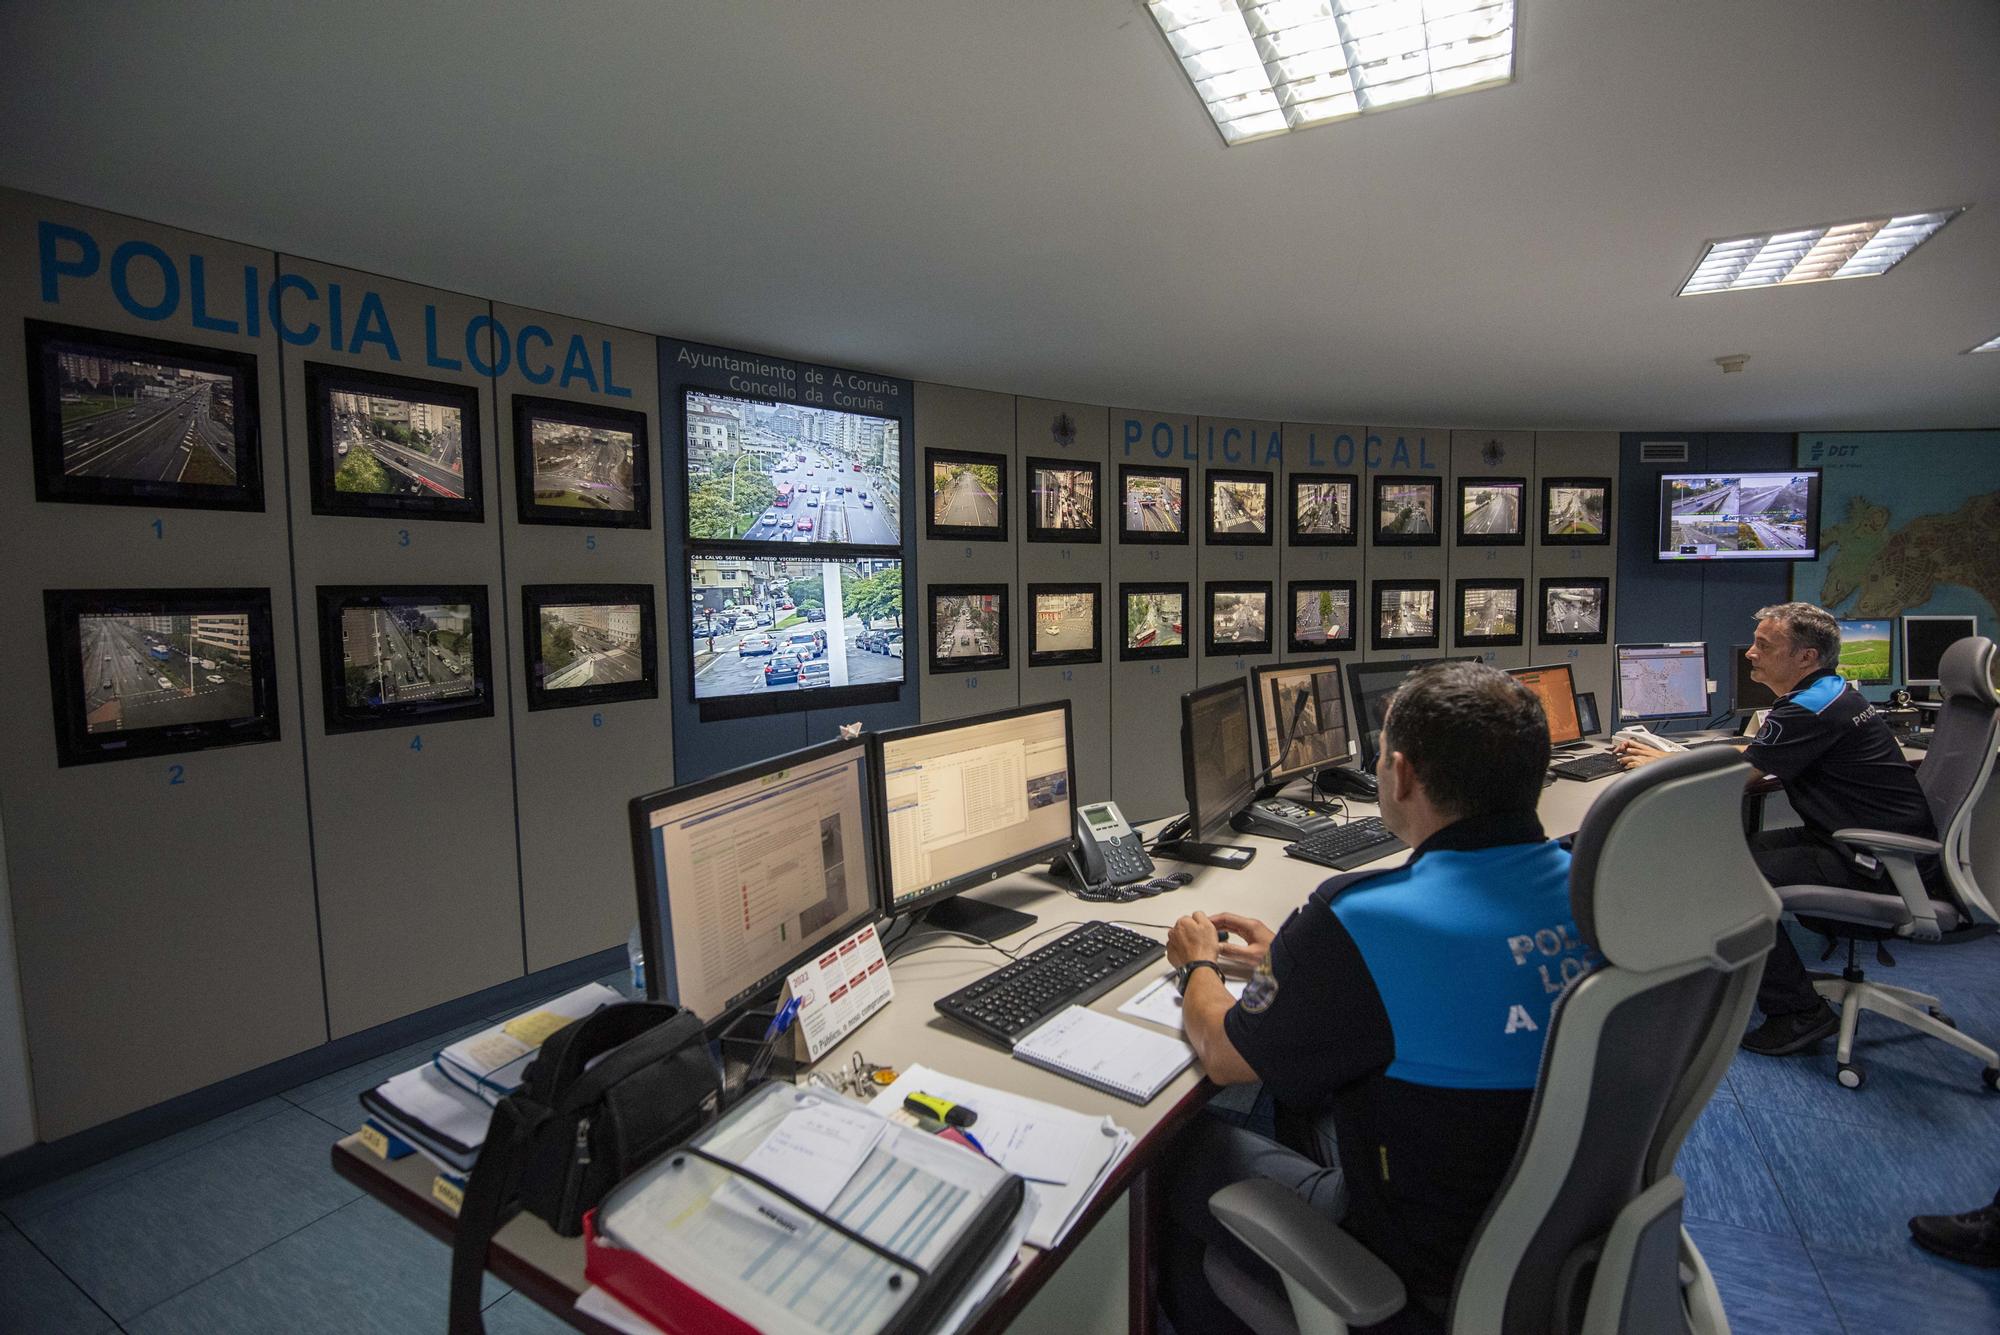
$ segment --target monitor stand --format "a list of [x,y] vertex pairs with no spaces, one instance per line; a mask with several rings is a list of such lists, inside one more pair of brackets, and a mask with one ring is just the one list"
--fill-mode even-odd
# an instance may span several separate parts
[[921,913],[918,926],[929,926],[975,938],[990,943],[1025,929],[1037,922],[1037,915],[960,896],[937,902]]
[[1181,862],[1232,869],[1239,869],[1248,865],[1256,853],[1256,848],[1180,839],[1157,843],[1152,849],[1153,855]]

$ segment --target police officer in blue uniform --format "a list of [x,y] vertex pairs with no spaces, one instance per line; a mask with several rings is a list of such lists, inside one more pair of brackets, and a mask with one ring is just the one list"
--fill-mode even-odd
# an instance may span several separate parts
[[[1572,920],[1568,899],[1569,851],[1545,837],[1535,814],[1551,746],[1539,698],[1491,666],[1458,662],[1422,669],[1404,682],[1389,707],[1377,770],[1383,821],[1414,849],[1404,865],[1329,879],[1277,930],[1238,915],[1195,913],[1175,923],[1167,956],[1178,972],[1187,1035],[1211,1080],[1228,1086],[1261,1082],[1262,1093],[1244,1125],[1205,1115],[1185,1134],[1169,1189],[1171,1221],[1163,1300],[1183,1335],[1245,1329],[1205,1285],[1199,1260],[1206,1247],[1226,1247],[1249,1269],[1263,1265],[1208,1215],[1207,1197],[1232,1181],[1263,1175],[1285,1183],[1383,1259],[1403,1279],[1412,1301],[1385,1330],[1440,1330],[1459,1261],[1512,1160],[1525,1123],[1553,1002],[1593,961]],[[1221,960],[1254,968],[1240,1003],[1224,988]]]

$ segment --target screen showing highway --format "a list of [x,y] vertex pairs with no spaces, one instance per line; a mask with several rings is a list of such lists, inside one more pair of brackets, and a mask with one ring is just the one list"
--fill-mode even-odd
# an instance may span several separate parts
[[1666,475],[1661,478],[1660,560],[1751,559],[1816,560],[1819,472],[1813,469],[1779,473]]
[[1462,532],[1469,536],[1501,537],[1523,533],[1521,518],[1524,484],[1517,482],[1468,482],[1461,488]]
[[1217,591],[1213,595],[1211,626],[1211,642],[1218,646],[1263,643],[1269,639],[1269,591]]
[[1377,639],[1385,644],[1401,640],[1428,639],[1436,636],[1436,610],[1437,594],[1434,589],[1387,588],[1378,590],[1378,622]]
[[230,487],[237,485],[237,413],[241,400],[236,378],[162,355],[144,356],[78,341],[58,340],[44,346],[44,357],[52,357],[56,372],[63,472],[69,476]]
[[988,658],[998,652],[1001,639],[1001,594],[941,594],[934,596],[933,627],[936,640],[935,657],[940,660]]
[[1568,635],[1593,635],[1603,633],[1604,590],[1596,584],[1548,584],[1544,586],[1543,636]]
[[1520,608],[1522,589],[1513,585],[1508,586],[1464,587],[1461,593],[1461,622],[1459,634],[1462,639],[1516,637],[1520,635]]
[[1294,588],[1293,595],[1293,640],[1308,646],[1322,646],[1346,640],[1353,635],[1353,591],[1349,587]]
[[1125,601],[1125,647],[1129,649],[1167,648],[1184,644],[1185,594],[1180,592],[1127,593]]
[[900,547],[900,424],[897,420],[802,405],[765,402],[690,390],[685,396],[688,533],[691,540],[851,544]]
[[1382,481],[1377,483],[1378,521],[1377,530],[1380,535],[1410,537],[1435,534],[1437,530],[1436,504],[1437,486],[1429,482],[1406,483]]
[[999,464],[934,458],[930,461],[932,518],[935,527],[986,529],[998,526],[1002,502]]
[[1128,534],[1181,534],[1185,532],[1183,515],[1184,493],[1184,477],[1180,472],[1132,472],[1123,473],[1123,525]]
[[593,603],[589,604],[547,604],[539,609],[539,666],[544,690],[561,690],[643,680],[644,672],[641,641],[643,622],[640,604]]
[[249,616],[239,613],[196,615],[81,615],[78,620],[87,732],[93,734],[249,718],[256,714],[252,672]]
[[825,687],[895,683],[904,681],[902,562],[874,557],[827,560],[749,555],[703,555],[690,557],[694,693],[697,700],[760,695]]
[[1085,653],[1097,650],[1097,593],[1093,590],[1080,589],[1059,593],[1035,593],[1034,598],[1034,627],[1032,649],[1036,654]]
[[1210,482],[1210,520],[1212,531],[1217,536],[1260,536],[1269,533],[1268,510],[1270,485],[1267,481],[1211,477]]
[[333,481],[335,492],[391,496],[465,498],[462,410],[457,406],[381,392],[359,392],[335,389],[328,393],[334,454]]
[[1605,534],[1606,488],[1600,485],[1578,485],[1551,483],[1546,490],[1545,534],[1550,537],[1595,537]]
[[343,608],[340,618],[344,704],[352,711],[384,706],[465,699],[479,695],[484,688],[475,671],[473,637],[480,631],[470,604],[411,601]]
[[1350,482],[1295,482],[1295,503],[1299,534],[1306,537],[1340,538],[1353,536],[1354,485]]
[[1042,529],[1056,531],[1088,531],[1097,528],[1096,472],[1090,469],[1036,467],[1032,470],[1030,504],[1034,525]]
[[538,505],[627,513],[638,505],[633,488],[635,437],[632,431],[538,416],[530,419],[530,441],[533,458],[534,501]]

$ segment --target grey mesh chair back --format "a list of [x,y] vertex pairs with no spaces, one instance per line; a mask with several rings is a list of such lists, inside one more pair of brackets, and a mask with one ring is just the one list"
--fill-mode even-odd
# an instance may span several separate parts
[[1461,1335],[1531,1335],[1590,1330],[1683,1332],[1726,1329],[1707,1269],[1679,1226],[1682,1186],[1671,1170],[1680,1145],[1732,1059],[1781,910],[1738,832],[1747,766],[1728,748],[1702,748],[1672,755],[1619,779],[1593,806],[1575,840],[1570,903],[1582,935],[1603,959],[1559,1000],[1547,1039],[1535,1097],[1516,1161],[1473,1242],[1455,1289],[1449,1329]]
[[1974,833],[1977,802],[1973,800],[1988,782],[2000,744],[2000,655],[1991,639],[1973,636],[1952,644],[1942,658],[1939,674],[1943,699],[1936,721],[1932,743],[1918,771],[1918,780],[1927,798],[1943,849],[1941,857],[1947,881],[1960,909],[1992,922],[1995,916],[1993,891],[2000,887],[1982,887],[1977,876]]

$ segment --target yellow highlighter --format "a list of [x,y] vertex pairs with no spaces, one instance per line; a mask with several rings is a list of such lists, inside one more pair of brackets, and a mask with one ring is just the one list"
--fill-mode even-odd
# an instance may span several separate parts
[[977,1121],[977,1114],[970,1108],[941,1097],[917,1091],[905,1095],[904,1107],[913,1113],[938,1119],[949,1126],[962,1128],[972,1126]]

